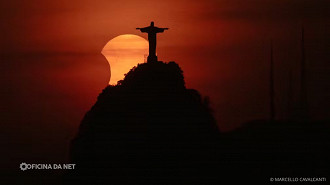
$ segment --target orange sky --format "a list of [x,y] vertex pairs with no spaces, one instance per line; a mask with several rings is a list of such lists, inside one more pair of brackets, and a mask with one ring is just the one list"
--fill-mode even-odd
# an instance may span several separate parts
[[[300,59],[300,27],[303,22],[306,32],[306,56],[309,63],[310,97],[313,116],[318,119],[329,119],[328,106],[325,100],[329,100],[328,76],[329,72],[329,2],[325,0],[267,0],[231,0],[208,0],[204,1],[184,0],[153,1],[149,0],[111,0],[56,0],[13,0],[0,2],[0,10],[1,40],[0,44],[2,96],[1,100],[4,106],[1,117],[6,132],[3,137],[21,134],[21,140],[12,142],[24,142],[34,149],[47,144],[38,140],[49,140],[54,142],[55,138],[67,144],[75,132],[86,111],[92,106],[101,90],[108,84],[109,74],[108,62],[101,54],[101,50],[110,39],[122,34],[136,34],[146,38],[146,36],[134,28],[149,25],[153,20],[156,26],[171,28],[167,32],[159,34],[157,51],[159,60],[166,61],[176,61],[183,69],[187,86],[198,90],[204,95],[210,96],[212,105],[221,130],[231,130],[250,120],[268,118],[268,80],[269,42],[273,38],[276,75],[276,102],[279,118],[286,117],[287,77],[289,65],[297,66]],[[56,150],[54,156],[65,155],[61,150]],[[40,135],[40,130],[54,134]],[[295,69],[292,74],[298,75]],[[18,154],[17,158],[25,156]],[[31,145],[32,141],[39,141]]]
[[[106,84],[109,74],[107,63],[100,53],[105,44],[111,39],[122,34],[136,34],[146,38],[145,34],[140,33],[135,27],[147,26],[152,19],[159,26],[170,27],[169,31],[158,36],[158,55],[160,60],[167,61],[173,60],[180,64],[184,71],[188,87],[198,89],[205,95],[211,96],[213,105],[217,113],[229,111],[234,115],[237,107],[251,105],[253,112],[240,112],[239,120],[228,113],[218,118],[220,124],[224,129],[231,128],[249,119],[263,118],[267,112],[267,88],[266,83],[269,40],[274,39],[275,55],[279,65],[286,65],[287,61],[299,61],[299,30],[303,21],[306,28],[306,37],[311,39],[309,47],[321,52],[310,52],[311,57],[322,58],[325,54],[325,43],[328,15],[326,8],[326,1],[307,1],[301,4],[299,0],[291,1],[267,1],[255,0],[247,2],[239,0],[229,1],[180,1],[174,0],[157,2],[148,0],[136,1],[131,0],[127,1],[86,0],[74,1],[14,1],[2,2],[1,18],[2,30],[1,54],[6,57],[5,72],[14,80],[6,83],[15,82],[12,92],[18,89],[26,91],[25,83],[35,84],[39,86],[32,89],[43,89],[43,93],[48,94],[48,90],[55,95],[61,91],[69,96],[62,96],[70,101],[71,94],[79,94],[83,100],[87,97],[86,107],[75,107],[86,111],[92,105],[97,95]],[[251,102],[256,93],[261,94],[259,98]],[[84,104],[79,100],[76,104]],[[244,86],[248,83],[253,85]],[[245,96],[240,95],[245,92]]]

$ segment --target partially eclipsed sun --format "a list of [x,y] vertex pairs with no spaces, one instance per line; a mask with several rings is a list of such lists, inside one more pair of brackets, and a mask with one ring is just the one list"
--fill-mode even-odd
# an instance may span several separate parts
[[110,77],[109,84],[116,84],[118,81],[123,79],[125,74],[129,72],[130,69],[140,63],[143,63],[148,54],[148,41],[143,38],[139,36],[130,34],[124,34],[126,35],[121,35],[114,38],[107,43],[104,47],[101,53],[103,54],[108,61],[110,66]]

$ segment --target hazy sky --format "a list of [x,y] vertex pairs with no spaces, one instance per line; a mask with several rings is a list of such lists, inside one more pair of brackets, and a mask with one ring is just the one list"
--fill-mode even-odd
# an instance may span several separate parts
[[[122,34],[135,34],[146,37],[134,28],[150,25],[150,21],[155,21],[156,26],[169,27],[169,31],[159,35],[157,53],[160,61],[175,61],[183,68],[187,86],[198,90],[205,96],[209,96],[219,125],[222,130],[230,130],[250,120],[268,118],[268,79],[270,40],[274,42],[274,49],[276,96],[276,106],[279,118],[285,118],[287,114],[287,91],[289,70],[292,69],[294,87],[298,87],[298,78],[300,54],[300,29],[303,23],[305,30],[309,96],[312,117],[316,119],[329,119],[328,103],[330,99],[329,81],[330,7],[328,0],[228,0],[183,1],[177,0],[160,1],[142,0],[137,1],[111,0],[55,0],[12,0],[0,2],[0,10],[1,40],[0,45],[2,96],[1,122],[4,133],[1,138],[9,153],[17,153],[11,160],[25,159],[34,156],[47,156],[44,160],[65,160],[69,140],[75,133],[86,111],[92,106],[101,90],[107,85],[110,73],[108,63],[101,53],[102,48],[111,39]],[[54,149],[40,150],[40,147],[45,147],[52,142]],[[22,154],[27,150],[26,145],[33,154]]]

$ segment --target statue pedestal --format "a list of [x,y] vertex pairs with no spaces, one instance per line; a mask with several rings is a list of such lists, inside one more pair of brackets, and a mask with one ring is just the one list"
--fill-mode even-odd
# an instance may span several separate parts
[[148,64],[150,62],[157,62],[158,60],[156,55],[152,55],[154,56],[148,56],[147,60]]

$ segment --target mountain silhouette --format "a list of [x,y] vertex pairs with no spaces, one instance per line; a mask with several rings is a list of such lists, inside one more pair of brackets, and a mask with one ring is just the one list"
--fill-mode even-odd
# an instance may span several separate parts
[[264,184],[270,182],[270,178],[283,177],[328,177],[329,168],[330,127],[328,122],[310,122],[267,120],[252,121],[233,131],[225,133],[219,132],[217,125],[210,108],[208,98],[202,98],[198,91],[186,88],[182,69],[174,62],[150,62],[141,64],[129,71],[123,80],[116,85],[106,87],[99,96],[96,103],[86,114],[82,121],[77,135],[72,142],[71,149],[71,162],[76,164],[76,169],[68,172],[64,179],[65,184],[211,184],[223,183],[230,184],[252,182]]
[[72,142],[71,155],[72,162],[77,164],[77,170],[68,175],[67,180],[82,184],[102,184],[118,182],[122,184],[132,183],[137,184],[142,183],[146,184],[182,182],[192,182],[209,180],[211,175],[204,168],[214,163],[219,132],[214,118],[209,107],[207,98],[202,98],[198,91],[186,88],[182,69],[174,62],[165,63],[161,62],[150,62],[148,63],[140,64],[129,71],[123,80],[114,86],[107,86],[99,96],[96,103],[86,115],[81,123],[78,135]]
[[[240,182],[259,182],[263,184],[270,182],[270,178],[283,178],[287,177],[294,178],[298,178],[329,177],[330,161],[330,154],[329,150],[330,146],[330,127],[328,121],[315,121],[311,122],[276,120],[256,120],[244,124],[244,126],[233,131],[221,135],[219,152],[221,161],[227,161],[228,167],[225,172],[230,176],[236,176],[232,174],[242,177]],[[297,182],[303,182],[299,178]]]

